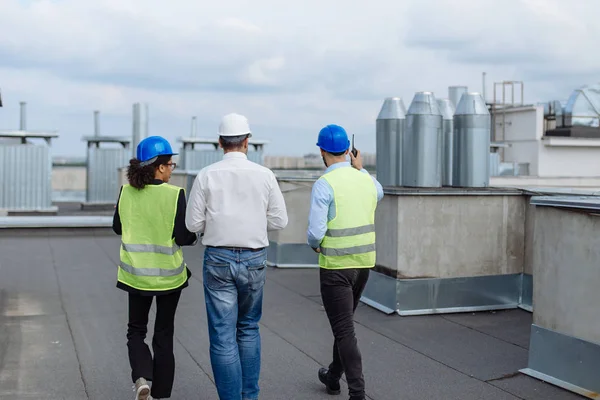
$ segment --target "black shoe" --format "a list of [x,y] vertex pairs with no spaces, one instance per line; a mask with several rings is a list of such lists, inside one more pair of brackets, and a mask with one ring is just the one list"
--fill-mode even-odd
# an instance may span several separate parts
[[318,376],[320,381],[326,386],[327,393],[331,395],[337,395],[341,394],[341,390],[339,382],[339,379],[330,379],[328,372],[330,371],[326,368],[320,368],[318,372]]

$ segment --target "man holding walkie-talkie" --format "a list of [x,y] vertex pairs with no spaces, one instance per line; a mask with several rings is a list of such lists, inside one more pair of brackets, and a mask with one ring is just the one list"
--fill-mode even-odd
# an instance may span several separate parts
[[[356,150],[353,142],[351,152],[347,132],[339,125],[328,125],[320,131],[317,143],[327,170],[315,183],[312,190],[308,230],[308,243],[319,255],[321,297],[334,335],[333,360],[329,367],[319,369],[318,376],[329,394],[341,394],[339,379],[345,372],[351,400],[365,400],[365,389],[361,356],[355,335],[353,316],[367,282],[370,268],[374,267],[376,258],[374,218],[377,204],[383,197],[382,185],[363,168],[360,151]],[[346,162],[346,155],[350,155],[351,163]]]

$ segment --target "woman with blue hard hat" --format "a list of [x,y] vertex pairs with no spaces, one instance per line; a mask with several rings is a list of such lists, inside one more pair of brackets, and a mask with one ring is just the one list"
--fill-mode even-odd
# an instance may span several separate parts
[[[174,378],[175,363],[173,351],[174,319],[182,289],[187,287],[191,273],[183,259],[182,246],[196,244],[197,236],[185,227],[186,201],[184,189],[168,184],[172,171],[177,166],[172,161],[173,151],[168,141],[160,136],[152,136],[141,141],[137,147],[137,157],[130,160],[127,175],[129,183],[121,188],[113,221],[113,231],[122,237],[118,270],[117,287],[128,292],[128,319],[127,344],[136,400],[145,400],[167,398],[171,396]],[[153,340],[154,359],[145,342],[149,311],[155,296],[157,307]]]

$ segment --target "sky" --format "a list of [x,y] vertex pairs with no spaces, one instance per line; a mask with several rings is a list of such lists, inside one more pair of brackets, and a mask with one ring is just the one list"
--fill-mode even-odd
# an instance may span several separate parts
[[439,98],[448,97],[448,86],[465,85],[472,91],[482,92],[482,72],[486,72],[486,99],[492,101],[493,82],[523,80],[525,103],[567,99],[575,88],[600,81],[600,58],[596,38],[600,36],[600,0],[411,0],[305,0],[287,3],[279,0],[160,0],[0,0],[0,86],[4,107],[0,109],[0,129],[19,128],[19,101],[27,101],[27,128],[31,130],[57,130],[60,137],[53,143],[52,152],[58,156],[85,156],[85,144],[80,137],[93,135],[93,110],[100,110],[102,136],[131,136],[132,127],[132,105],[137,102],[149,104],[149,135],[163,135],[178,149],[177,138],[189,135],[192,115],[198,118],[198,137],[216,137],[221,116],[234,111],[248,117],[254,138],[269,140],[265,154],[300,156],[314,151],[318,131],[327,124],[340,124],[355,137],[356,147],[365,152],[375,152],[375,120],[385,97],[400,96],[408,108],[416,91],[432,91]]

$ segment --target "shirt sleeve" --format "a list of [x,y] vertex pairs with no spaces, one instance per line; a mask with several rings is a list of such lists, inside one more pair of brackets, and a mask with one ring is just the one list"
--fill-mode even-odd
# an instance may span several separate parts
[[330,205],[333,200],[333,195],[329,184],[323,179],[318,179],[313,186],[311,195],[311,199],[307,235],[307,243],[313,248],[319,248],[322,240],[325,236],[327,229],[328,216]]
[[276,230],[280,230],[286,227],[288,222],[288,217],[285,202],[280,188],[275,176],[271,171],[270,176],[270,186],[267,213],[267,230],[271,231]]
[[203,177],[202,170],[195,179],[189,196],[189,200],[185,214],[185,225],[190,232],[199,233],[203,233],[205,228],[206,218],[206,203],[203,185]]
[[122,188],[121,186],[119,193],[117,201],[113,218],[112,228],[114,232],[118,235],[122,235],[122,226],[120,218],[118,204],[119,206],[120,197],[122,192]]
[[[377,180],[376,178],[371,175],[371,177],[376,187],[377,193],[377,200],[378,202],[381,201],[384,196],[384,194],[382,186]],[[365,168],[361,169],[361,172],[369,174],[368,173],[368,172]]]
[[174,227],[173,232],[173,236],[177,245],[182,246],[194,245],[197,241],[197,237],[196,233],[191,232],[187,229],[185,220],[186,216],[186,203],[185,192],[182,188],[179,193],[177,208]]

